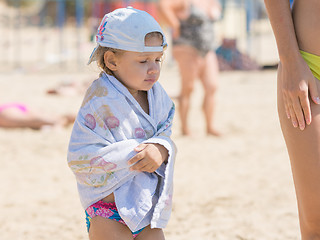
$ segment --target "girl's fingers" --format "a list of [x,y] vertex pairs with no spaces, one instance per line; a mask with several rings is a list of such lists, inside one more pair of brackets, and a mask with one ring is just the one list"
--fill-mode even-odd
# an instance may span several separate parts
[[320,101],[319,94],[317,86],[316,81],[319,81],[315,78],[312,79],[314,80],[309,81],[309,89],[310,95],[315,104],[320,104]]
[[289,104],[288,103],[286,94],[283,93],[283,98],[285,110],[286,115],[289,120],[291,117],[289,108]]
[[289,108],[285,103],[285,112],[288,119],[292,118],[291,117]]
[[138,162],[143,158],[143,154],[142,153],[138,153],[128,161],[128,165],[131,165]]
[[319,104],[320,104],[320,97],[316,96],[311,98],[313,99],[314,103]]
[[130,167],[130,170],[133,171],[144,171],[142,170],[147,164],[147,162],[143,159],[141,159],[141,160],[137,162],[137,163]]
[[[292,102],[292,108],[294,112],[295,117],[295,121],[296,121],[294,126],[297,127],[299,127],[302,131],[305,127],[305,118],[301,107],[302,107],[300,102],[298,98],[295,98]],[[292,118],[292,113],[291,115],[291,120]],[[294,122],[293,123],[294,125]]]
[[295,128],[299,126],[298,125],[296,115],[294,110],[291,104],[288,104],[288,108],[289,114],[290,115],[289,119],[291,119],[292,124]]
[[301,107],[304,115],[305,122],[309,125],[311,122],[311,113],[310,102],[308,96],[308,91],[303,91],[300,96],[299,98]]
[[151,173],[155,171],[157,169],[153,169],[155,168],[150,165],[146,165],[141,169],[140,170],[140,171],[147,172]]
[[145,149],[148,145],[149,144],[142,144],[138,145],[135,149],[136,152],[139,152]]
[[141,160],[129,169],[132,171],[151,172],[150,173],[155,171],[157,169],[153,166],[154,165],[150,163],[144,159]]

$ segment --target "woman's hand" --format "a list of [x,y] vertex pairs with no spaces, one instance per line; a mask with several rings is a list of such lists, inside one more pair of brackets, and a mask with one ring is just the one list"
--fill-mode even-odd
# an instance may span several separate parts
[[138,152],[138,153],[128,161],[129,166],[130,165],[134,164],[135,165],[131,166],[130,170],[134,171],[142,171],[151,173],[155,171],[160,167],[163,162],[167,161],[168,157],[168,153],[167,149],[163,146],[159,144],[154,144],[150,143],[152,144],[140,144],[137,148],[136,146],[135,151]]
[[304,130],[306,126],[310,124],[312,120],[310,102],[309,98],[309,94],[312,99],[316,104],[320,104],[320,101],[316,81],[318,81],[313,75],[310,69],[302,57],[296,62],[292,61],[284,62],[280,63],[279,68],[278,77],[281,82],[282,91],[286,114],[289,120],[291,118],[292,123],[295,128],[299,127],[302,130]]

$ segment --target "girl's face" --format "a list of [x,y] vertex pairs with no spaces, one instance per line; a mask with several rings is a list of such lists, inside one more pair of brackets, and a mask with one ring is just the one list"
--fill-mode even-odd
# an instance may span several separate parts
[[[155,82],[159,79],[160,74],[161,60],[164,52],[147,52],[141,53],[137,52],[125,51],[116,57],[116,70],[113,72],[116,78],[125,86],[126,86],[130,93],[134,95],[139,91],[146,91],[152,88]],[[146,46],[161,46],[162,40],[158,37],[154,36],[149,38],[145,41]]]

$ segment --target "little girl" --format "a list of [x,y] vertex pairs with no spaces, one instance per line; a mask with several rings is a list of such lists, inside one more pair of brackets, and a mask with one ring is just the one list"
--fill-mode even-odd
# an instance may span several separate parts
[[102,70],[99,79],[95,80],[87,91],[75,122],[70,140],[68,152],[68,163],[76,178],[81,202],[85,210],[89,236],[91,240],[101,239],[105,240],[148,239],[157,240],[164,239],[163,229],[166,225],[171,214],[173,169],[175,156],[175,144],[170,140],[172,122],[175,110],[173,103],[164,90],[158,82],[163,52],[167,45],[165,37],[158,23],[148,13],[128,7],[116,10],[104,16],[98,30],[96,37],[97,45],[90,57],[89,62],[95,61]]

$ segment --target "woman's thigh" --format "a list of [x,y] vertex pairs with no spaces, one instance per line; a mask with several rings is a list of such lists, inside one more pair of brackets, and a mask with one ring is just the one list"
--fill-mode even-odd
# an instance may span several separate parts
[[192,89],[194,85],[194,83],[198,77],[199,73],[199,57],[195,49],[192,47],[185,45],[181,46],[174,46],[173,49],[173,55],[178,65],[181,79],[181,87],[183,88]]
[[205,57],[202,62],[199,69],[199,76],[202,83],[205,89],[211,90],[215,90],[217,88],[218,82],[218,78],[219,70],[218,61],[215,53],[213,52],[209,52]]
[[[278,110],[282,131],[286,142],[287,148],[291,163],[292,170],[297,196],[300,215],[303,219],[307,219],[307,221],[320,221],[320,152],[320,105],[317,105],[311,102],[312,119],[312,123],[302,131],[298,128],[294,128],[292,125],[291,120],[286,117],[281,91],[279,87],[281,84],[278,79]],[[317,82],[319,93],[320,91],[320,81]]]

